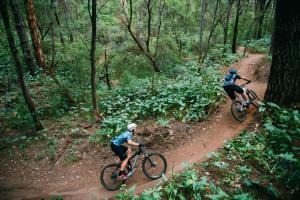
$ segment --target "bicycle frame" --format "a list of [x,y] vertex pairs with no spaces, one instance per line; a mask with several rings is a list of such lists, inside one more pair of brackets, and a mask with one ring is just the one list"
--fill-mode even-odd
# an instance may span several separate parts
[[[144,152],[143,148],[141,148],[135,152],[134,155],[133,155],[130,157],[128,162],[130,162],[131,166],[131,177],[134,174],[138,160],[141,154],[143,154],[150,162],[152,166],[155,166],[155,162],[154,164],[151,159],[148,159],[150,157],[147,155],[148,154]],[[133,163],[133,164],[129,161],[134,160]]]

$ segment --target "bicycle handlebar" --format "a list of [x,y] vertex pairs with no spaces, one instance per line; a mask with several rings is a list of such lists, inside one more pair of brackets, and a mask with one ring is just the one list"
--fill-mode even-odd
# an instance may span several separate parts
[[240,86],[244,86],[252,82],[250,81],[252,80],[244,79],[242,79],[247,81],[247,82],[240,85]]

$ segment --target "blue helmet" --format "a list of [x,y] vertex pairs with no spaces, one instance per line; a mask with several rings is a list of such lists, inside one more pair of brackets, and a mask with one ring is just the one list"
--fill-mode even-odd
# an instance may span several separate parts
[[231,69],[230,69],[227,71],[231,74],[237,74],[237,70],[233,68]]

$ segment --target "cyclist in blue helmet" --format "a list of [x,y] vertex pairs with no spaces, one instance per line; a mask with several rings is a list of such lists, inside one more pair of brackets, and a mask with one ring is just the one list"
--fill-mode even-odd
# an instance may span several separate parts
[[111,140],[111,148],[114,153],[119,156],[120,159],[122,163],[121,164],[119,175],[122,179],[126,179],[127,177],[127,175],[125,171],[125,168],[132,153],[132,150],[129,148],[125,146],[122,145],[125,143],[126,143],[130,145],[138,146],[143,145],[132,141],[132,138],[134,134],[137,127],[138,126],[134,123],[130,123],[127,127],[127,131],[117,136]]
[[237,69],[232,68],[228,70],[229,74],[226,75],[224,79],[224,83],[223,87],[226,93],[227,93],[231,100],[235,100],[236,98],[234,92],[241,94],[246,103],[244,106],[248,107],[249,105],[249,100],[245,94],[243,88],[235,84],[236,79],[242,79],[248,81],[250,81],[244,78],[237,74]]

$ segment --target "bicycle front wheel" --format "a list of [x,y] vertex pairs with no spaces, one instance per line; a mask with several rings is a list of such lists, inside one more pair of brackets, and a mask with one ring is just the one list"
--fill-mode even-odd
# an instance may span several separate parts
[[250,100],[252,105],[254,105],[257,109],[259,107],[258,100],[259,102],[259,97],[257,95],[254,91],[249,89],[249,95],[248,93],[249,100]]
[[111,165],[107,165],[101,172],[100,176],[100,180],[102,184],[106,189],[111,190],[115,190],[119,189],[122,184],[125,183],[125,180],[120,179],[118,175],[119,175],[119,172],[120,164],[109,164]]
[[234,100],[231,105],[231,112],[233,116],[237,121],[242,122],[247,118],[247,114],[248,114],[246,109],[242,107],[242,102],[238,100]]
[[167,169],[167,162],[163,155],[162,155],[158,153],[152,153],[150,154],[146,154],[142,162],[142,168],[143,172],[148,178],[153,179],[157,179],[161,177],[163,173],[164,174],[165,174]]

